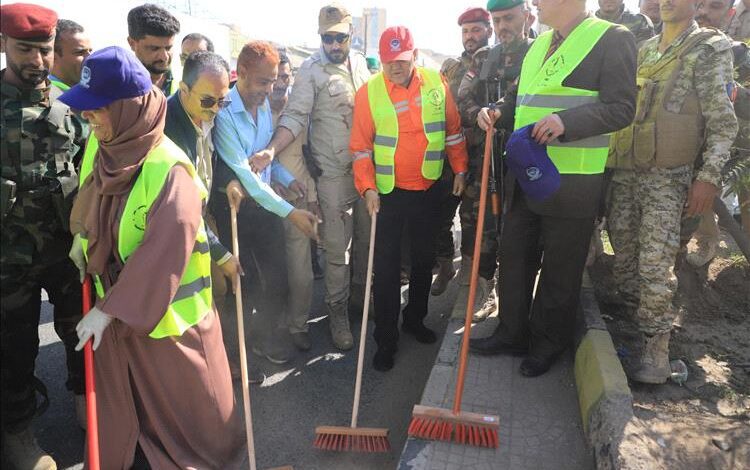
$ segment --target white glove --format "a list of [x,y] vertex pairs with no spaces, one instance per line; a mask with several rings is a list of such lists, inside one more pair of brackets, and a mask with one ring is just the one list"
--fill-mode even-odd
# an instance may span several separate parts
[[95,307],[79,321],[76,327],[76,331],[79,338],[79,342],[75,348],[76,352],[82,350],[88,340],[93,336],[93,350],[97,349],[101,341],[104,332],[114,318]]
[[83,247],[80,234],[75,234],[72,245],[68,255],[78,269],[80,277],[80,282],[83,283],[86,273],[86,262],[85,257],[83,251]]

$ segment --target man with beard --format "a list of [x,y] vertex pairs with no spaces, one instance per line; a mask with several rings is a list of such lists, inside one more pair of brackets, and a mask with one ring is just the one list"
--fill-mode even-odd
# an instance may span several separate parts
[[[750,60],[747,43],[732,39],[732,47],[735,83],[733,92],[734,96],[734,109],[738,120],[739,130],[732,149],[732,159],[746,159],[750,148],[750,91],[746,87],[750,81]],[[700,224],[693,235],[697,242],[697,251],[688,253],[686,257],[687,262],[696,267],[704,266],[714,258],[718,246],[720,233],[716,218],[712,207],[700,216]],[[707,0],[699,5],[696,20],[700,27],[712,27],[724,31],[728,26],[734,12],[733,6],[734,0]],[[740,191],[740,202],[745,201],[745,207],[750,206],[750,202],[745,192]],[[683,236],[687,239],[692,228],[689,223],[683,227]],[[746,217],[743,221],[747,227],[748,222]]]
[[309,126],[311,159],[319,173],[316,187],[323,220],[323,244],[326,256],[325,279],[326,292],[325,297],[333,345],[342,350],[349,350],[353,345],[347,309],[360,313],[363,308],[370,221],[365,204],[354,186],[349,140],[352,123],[354,94],[371,76],[364,55],[350,52],[352,27],[352,17],[344,7],[338,4],[330,4],[320,9],[318,33],[321,37],[321,48],[300,65],[288,103],[280,118],[273,138],[267,148],[252,158],[267,162],[285,148]]
[[644,43],[639,52],[637,78],[639,85],[637,112],[630,126],[614,134],[607,166],[613,169],[609,192],[608,230],[615,255],[613,269],[616,284],[630,315],[636,319],[642,342],[634,356],[639,360],[633,368],[626,368],[627,376],[638,383],[663,384],[670,376],[669,339],[676,312],[672,302],[677,280],[673,273],[678,252],[682,217],[697,217],[710,209],[721,187],[722,170],[730,157],[730,149],[739,127],[729,95],[733,87],[732,53],[729,39],[717,30],[700,28],[694,20],[700,0],[659,0],[664,29],[660,35]]
[[[454,215],[462,198],[452,195],[453,183],[453,173],[446,164],[441,178],[437,183],[437,188],[445,196],[440,206],[441,213],[436,242],[436,262],[438,266],[438,272],[430,293],[436,296],[442,294],[455,274],[453,263],[454,247],[452,229]],[[469,8],[458,17],[458,24],[461,28],[464,51],[459,58],[449,58],[442,65],[441,72],[448,82],[453,97],[457,96],[459,85],[471,62],[473,54],[480,48],[487,46],[492,34],[489,12],[482,8]],[[476,221],[474,205],[470,199],[467,204],[469,215],[465,224],[462,209],[462,229],[467,235],[461,238],[467,242],[472,235],[467,225]],[[461,275],[462,285],[467,285],[471,262],[467,253],[462,258]],[[466,128],[464,133],[469,145],[476,149],[482,137],[473,133],[471,128]],[[479,299],[480,305],[484,302],[485,293],[489,293],[485,279],[481,279]]]
[[[487,5],[491,15],[498,44],[480,48],[474,55],[468,69],[462,78],[457,94],[457,102],[468,142],[470,159],[467,187],[462,197],[460,212],[462,227],[462,269],[461,282],[468,286],[478,213],[480,186],[479,172],[483,153],[484,132],[476,125],[477,112],[489,103],[499,101],[518,77],[522,61],[533,40],[527,38],[526,28],[531,14],[525,0],[490,0]],[[493,280],[496,271],[498,248],[498,224],[488,204],[486,214],[480,260],[479,277],[482,300],[474,315],[475,322],[483,320],[496,310],[496,296],[493,291]],[[502,148],[496,148],[494,158],[502,154]],[[501,162],[497,159],[495,168],[500,168]],[[496,184],[501,185],[498,174]]]
[[77,268],[67,257],[71,242],[68,224],[72,201],[77,189],[76,165],[83,137],[80,125],[67,106],[57,100],[62,91],[50,85],[48,74],[53,62],[57,14],[40,6],[20,3],[0,6],[0,45],[8,66],[0,72],[2,130],[1,189],[0,315],[1,379],[0,384],[3,454],[13,468],[55,469],[57,464],[36,443],[31,421],[46,405],[37,403],[38,392],[48,404],[45,385],[33,375],[39,347],[39,328],[41,289],[45,289],[54,308],[54,327],[65,346],[68,373],[67,388],[76,394],[76,410],[80,425],[85,425],[83,355],[74,351],[77,336],[75,328],[81,317],[81,288]]
[[654,36],[654,28],[650,19],[646,16],[640,13],[633,13],[626,9],[624,5],[624,0],[599,0],[600,9],[596,12],[596,16],[600,18],[614,23],[623,25],[634,34],[638,46],[648,39]]
[[64,91],[79,82],[83,60],[92,53],[91,43],[82,26],[74,21],[64,19],[60,19],[57,23],[54,50],[54,63],[49,77],[52,84]]
[[[152,83],[169,97],[178,89],[179,81],[174,78],[171,70],[172,50],[174,39],[180,28],[179,22],[167,11],[162,8],[152,4],[145,4],[128,11],[128,36],[127,40],[132,50],[151,75]],[[98,149],[98,141],[92,132],[87,142],[81,165],[80,174],[85,175],[91,174],[93,168],[95,155]]]
[[137,57],[150,73],[153,84],[164,92],[166,96],[172,95],[178,88],[178,83],[174,78],[170,68],[173,54],[172,49],[175,37],[180,31],[180,22],[166,10],[153,4],[145,4],[132,9],[128,14],[128,43]]
[[217,171],[231,170],[233,179],[226,188],[229,205],[224,197],[217,195],[211,199],[209,209],[216,219],[220,239],[225,246],[231,246],[230,206],[238,210],[238,235],[241,240],[239,258],[245,272],[247,288],[243,290],[244,307],[249,312],[256,311],[251,318],[251,348],[255,354],[281,365],[289,360],[288,343],[284,334],[278,329],[285,312],[288,288],[283,220],[287,220],[309,238],[317,238],[316,229],[317,217],[307,210],[295,208],[272,190],[270,183],[281,185],[285,191],[304,197],[306,190],[303,184],[294,178],[278,160],[262,161],[254,154],[267,147],[273,132],[272,114],[268,98],[277,79],[279,56],[272,44],[262,41],[251,41],[243,47],[237,62],[238,80],[227,96],[231,103],[217,114],[213,134],[213,141],[220,158],[217,164]]

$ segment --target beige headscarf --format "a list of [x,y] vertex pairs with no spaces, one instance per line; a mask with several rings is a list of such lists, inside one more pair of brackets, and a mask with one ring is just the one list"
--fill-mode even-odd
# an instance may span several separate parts
[[160,90],[153,88],[149,93],[139,97],[117,100],[104,108],[109,112],[113,127],[113,138],[108,141],[100,141],[92,174],[81,187],[71,215],[71,228],[74,233],[83,232],[89,242],[87,272],[94,274],[103,275],[114,255],[117,220],[126,202],[131,188],[148,153],[162,142],[166,113],[166,99]]

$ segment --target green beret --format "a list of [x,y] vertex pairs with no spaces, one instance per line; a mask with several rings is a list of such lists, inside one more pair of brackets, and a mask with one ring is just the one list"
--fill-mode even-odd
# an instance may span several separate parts
[[368,56],[367,58],[366,56],[366,61],[368,68],[379,68],[380,64],[377,58],[372,56]]
[[494,11],[500,11],[510,9],[523,4],[525,0],[488,0],[487,6],[487,10],[491,12]]

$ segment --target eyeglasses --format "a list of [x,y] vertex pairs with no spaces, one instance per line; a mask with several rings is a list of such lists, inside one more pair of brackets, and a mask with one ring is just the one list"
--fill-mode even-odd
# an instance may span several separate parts
[[340,44],[346,43],[350,38],[349,34],[339,33],[334,35],[330,34],[324,34],[320,36],[324,44],[330,45],[334,43],[334,41]]
[[218,99],[211,97],[204,97],[200,99],[201,107],[207,109],[213,108],[216,104],[221,109],[225,108],[231,103],[231,99],[226,98],[222,98]]

